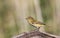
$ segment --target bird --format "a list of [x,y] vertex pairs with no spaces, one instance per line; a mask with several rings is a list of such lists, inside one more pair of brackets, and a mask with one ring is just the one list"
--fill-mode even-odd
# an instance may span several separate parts
[[43,23],[34,19],[34,18],[30,16],[25,19],[29,22],[27,23],[31,24],[33,27],[37,28],[38,31],[40,28],[41,27],[45,25],[47,25]]

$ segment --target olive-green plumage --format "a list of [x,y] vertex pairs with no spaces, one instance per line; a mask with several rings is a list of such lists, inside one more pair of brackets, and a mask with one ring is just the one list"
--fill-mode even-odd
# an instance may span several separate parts
[[31,16],[26,18],[29,24],[30,24],[36,27],[36,28],[40,28],[40,27],[45,25],[45,24],[41,22],[36,20],[32,17]]

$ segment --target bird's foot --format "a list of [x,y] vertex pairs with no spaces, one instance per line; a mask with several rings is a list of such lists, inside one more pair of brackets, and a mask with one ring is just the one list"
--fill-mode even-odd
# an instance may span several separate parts
[[35,29],[34,31],[39,31],[39,29]]

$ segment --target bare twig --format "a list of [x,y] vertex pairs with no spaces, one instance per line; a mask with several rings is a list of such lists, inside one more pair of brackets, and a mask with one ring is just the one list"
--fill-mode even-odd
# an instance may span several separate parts
[[50,35],[46,33],[43,33],[39,31],[32,31],[30,32],[25,32],[21,34],[14,37],[12,38],[55,38],[55,37]]

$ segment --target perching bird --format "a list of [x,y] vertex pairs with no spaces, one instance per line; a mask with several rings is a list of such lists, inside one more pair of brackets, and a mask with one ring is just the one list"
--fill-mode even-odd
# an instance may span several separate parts
[[30,16],[31,17],[28,17],[26,18],[29,24],[30,24],[35,27],[39,30],[41,26],[44,26],[45,24],[41,22],[34,19],[34,18]]

